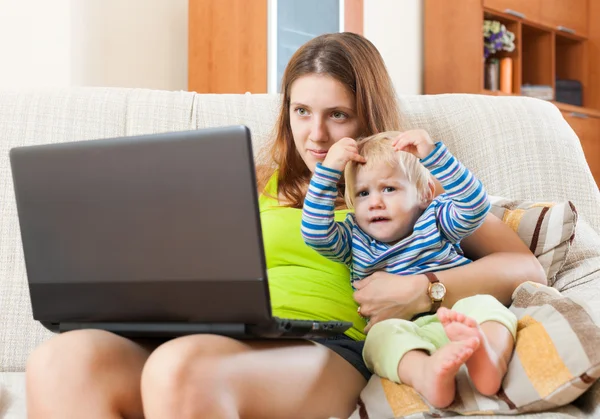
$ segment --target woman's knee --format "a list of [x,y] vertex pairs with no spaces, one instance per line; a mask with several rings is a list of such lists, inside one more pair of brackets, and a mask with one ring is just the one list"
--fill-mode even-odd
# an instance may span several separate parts
[[219,417],[228,415],[224,413],[235,409],[227,379],[227,370],[223,368],[225,356],[245,351],[245,344],[226,337],[210,335],[184,337],[167,342],[155,350],[148,359],[142,373],[141,388],[145,412],[150,412],[147,418],[160,417],[192,417],[201,413],[205,416]]
[[[139,388],[141,371],[149,351],[129,340],[107,332],[98,330],[80,330],[59,335],[42,344],[32,352],[28,360],[26,373],[27,393],[27,409],[31,417],[114,417],[119,416],[135,418],[142,417],[142,406]],[[89,406],[95,406],[95,410],[90,413]]]
[[81,330],[55,336],[37,347],[28,358],[26,369],[28,388],[47,385],[55,386],[60,385],[79,385],[84,381],[98,380],[102,373],[106,373],[110,365],[118,368],[120,354],[123,359],[123,363],[129,362],[127,350],[135,348],[141,352],[141,348],[121,337],[101,330]]
[[106,332],[100,331],[82,330],[84,331],[76,331],[55,336],[37,347],[30,355],[27,362],[26,370],[28,378],[43,375],[49,375],[59,371],[62,373],[69,371],[82,371],[81,368],[86,369],[95,367],[100,362],[102,357],[106,355],[101,352],[103,347],[96,344],[103,339],[111,339],[112,335]]

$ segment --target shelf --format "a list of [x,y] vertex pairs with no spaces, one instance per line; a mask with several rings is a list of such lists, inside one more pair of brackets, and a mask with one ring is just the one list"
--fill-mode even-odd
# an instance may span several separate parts
[[561,37],[567,39],[580,42],[585,41],[588,39],[586,36],[579,35],[577,34],[573,34],[556,29],[554,29],[554,31],[557,37]]
[[554,59],[553,38],[553,33],[527,24],[522,24],[522,37],[521,41],[522,47],[522,84],[542,85],[546,85],[554,87],[554,68],[553,63]]
[[500,22],[508,27],[516,25],[523,20],[516,17],[505,13],[489,10],[484,9],[484,19],[495,20]]
[[527,20],[520,17],[503,12],[484,7],[483,9],[484,13],[484,19],[494,19],[503,21],[516,22],[522,22]]
[[578,113],[585,114],[592,117],[600,118],[600,110],[589,108],[572,105],[555,101],[551,101],[554,105],[558,107],[561,111]]
[[507,93],[500,91],[499,90],[495,91],[484,89],[482,92],[482,94],[494,96],[521,96],[517,93]]
[[[560,102],[554,101],[548,101],[561,110],[567,112],[572,112],[589,115],[588,116],[600,118],[600,110],[589,108],[577,106]],[[529,97],[513,93],[509,94],[499,91],[493,91],[484,89],[480,93],[484,95],[495,96],[502,96],[525,97]]]
[[[507,29],[515,35],[515,48],[512,52],[502,51],[495,53],[493,57],[501,60],[504,58],[508,57],[512,59],[512,64],[511,75],[512,80],[511,85],[512,94],[520,94],[521,78],[522,55],[520,51],[522,47],[520,40],[521,38],[521,23],[512,19],[506,18],[504,13],[493,12],[485,14],[485,19],[489,19],[497,21],[504,25]],[[500,65],[498,77],[500,85],[503,77],[502,70],[503,72],[502,65]],[[483,75],[486,71],[486,64],[484,61],[483,66]],[[485,83],[483,85],[485,89]]]
[[514,23],[519,22],[530,27],[538,29],[542,31],[555,33],[567,38],[578,41],[582,41],[587,40],[587,36],[578,34],[572,34],[568,32],[562,31],[555,27],[547,25],[542,23],[529,20],[526,17],[525,19],[506,13],[484,7],[484,19],[495,19],[500,21],[505,24],[510,21]]
[[585,53],[584,47],[585,47],[584,43],[580,41],[576,41],[570,38],[557,34],[555,39],[556,57],[556,79],[569,79],[583,81],[584,72],[583,65]]

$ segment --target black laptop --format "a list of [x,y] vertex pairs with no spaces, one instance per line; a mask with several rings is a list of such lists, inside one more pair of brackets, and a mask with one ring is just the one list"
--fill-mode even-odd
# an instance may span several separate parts
[[132,337],[171,337],[199,333],[211,333],[240,338],[320,337],[342,333],[353,324],[340,321],[324,322],[276,318],[272,316],[260,222],[251,137],[247,126],[235,126],[191,131],[12,148],[10,157],[21,233],[34,318],[55,333],[93,327]]

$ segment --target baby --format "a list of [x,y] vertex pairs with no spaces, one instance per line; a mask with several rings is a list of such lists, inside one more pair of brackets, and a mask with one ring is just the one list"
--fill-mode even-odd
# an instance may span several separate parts
[[[447,291],[433,272],[470,263],[462,254],[459,243],[481,225],[490,207],[486,192],[478,179],[455,158],[441,142],[434,143],[424,129],[404,132],[388,132],[375,135],[357,142],[350,138],[343,138],[330,148],[322,164],[317,164],[303,207],[302,234],[306,243],[324,256],[350,266],[352,284],[380,270],[399,275],[425,274],[430,281],[428,294],[432,302],[432,313],[412,321],[390,319],[374,324],[367,335],[363,354],[367,367],[379,376],[410,385],[437,408],[447,407],[455,398],[455,375],[464,363],[474,385],[481,394],[492,395],[499,390],[514,346],[517,318],[491,295],[478,295],[460,300],[451,309],[439,308]],[[342,222],[334,222],[334,211],[338,183],[345,169],[346,203],[355,210]],[[445,194],[435,197],[433,175],[445,189]]]

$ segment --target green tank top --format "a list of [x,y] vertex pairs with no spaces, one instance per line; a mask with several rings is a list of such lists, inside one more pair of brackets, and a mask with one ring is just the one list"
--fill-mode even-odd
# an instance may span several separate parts
[[[349,269],[343,264],[328,260],[306,245],[301,236],[301,222],[302,210],[280,206],[277,199],[273,198],[278,196],[276,172],[265,187],[265,193],[260,195],[259,202],[263,238],[266,256],[267,269],[273,316],[285,318],[326,321],[331,320],[351,321],[354,326],[345,333],[354,340],[364,340],[365,321],[357,314],[357,305],[353,298]],[[335,219],[341,221],[347,216],[348,210],[335,211]]]

